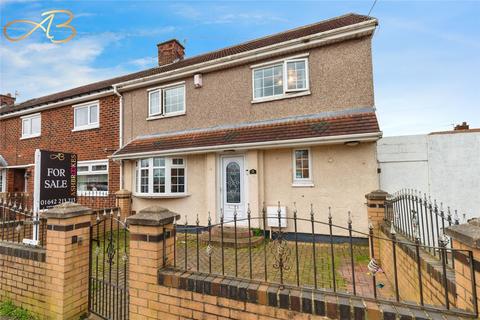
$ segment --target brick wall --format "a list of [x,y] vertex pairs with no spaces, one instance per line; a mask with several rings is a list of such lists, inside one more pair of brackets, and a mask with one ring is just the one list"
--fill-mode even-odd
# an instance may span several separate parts
[[46,317],[48,313],[47,298],[45,286],[46,278],[45,250],[39,249],[28,248],[22,245],[9,244],[0,242],[0,301],[11,300],[16,304],[23,307],[42,317]]
[[[397,240],[404,243],[396,244],[396,252],[398,283],[400,299],[404,301],[420,302],[420,289],[416,250],[414,245],[406,245],[407,240],[397,235]],[[422,250],[420,252],[422,287],[423,285],[423,298],[425,304],[441,306],[445,304],[445,289],[443,285],[443,273],[441,263]],[[394,280],[393,246],[391,241],[385,240],[379,240],[379,247],[381,266],[393,288]],[[455,273],[450,267],[447,267],[447,284],[450,304],[456,307],[456,296]],[[392,238],[387,227],[382,225],[380,235],[384,239]]]
[[[73,107],[69,105],[47,110],[41,112],[41,137],[21,140],[21,121],[20,117],[9,118],[0,120],[0,153],[10,166],[15,165],[26,165],[34,163],[34,153],[37,148],[48,150],[77,153],[79,161],[107,159],[119,146],[119,98],[114,95],[99,99],[100,107],[100,124],[99,128],[88,130],[72,132],[74,118]],[[119,189],[119,164],[109,160],[109,191],[114,192]],[[10,169],[7,178],[8,191],[13,189],[13,177]],[[33,174],[28,183],[28,192],[33,192]]]

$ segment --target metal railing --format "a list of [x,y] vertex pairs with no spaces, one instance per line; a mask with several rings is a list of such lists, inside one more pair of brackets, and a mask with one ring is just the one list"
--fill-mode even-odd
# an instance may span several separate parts
[[[438,302],[433,309],[450,310],[454,302],[448,299],[451,286],[452,269],[447,265],[446,256],[464,255],[471,258],[468,268],[473,272],[473,255],[471,251],[448,248],[444,242],[440,242],[440,246],[434,247],[424,245],[419,242],[399,241],[392,227],[391,237],[375,237],[371,223],[366,233],[354,230],[350,212],[345,226],[333,224],[332,210],[328,209],[328,222],[315,220],[315,213],[312,206],[306,218],[301,218],[295,208],[291,217],[282,215],[279,203],[277,214],[268,216],[264,207],[261,216],[253,217],[249,208],[246,213],[246,217],[239,218],[235,210],[233,220],[225,221],[224,214],[220,213],[220,223],[213,223],[209,213],[207,226],[201,226],[197,218],[194,226],[189,226],[186,216],[184,223],[174,222],[172,233],[174,238],[173,259],[173,268],[181,270],[277,283],[281,286],[288,285],[326,290],[346,295],[410,305],[411,300],[403,297],[410,293],[402,292],[398,283],[400,263],[397,259],[397,247],[408,248],[414,253],[418,280],[417,304],[427,309],[432,308],[431,301],[425,302],[424,295],[425,281],[422,277],[422,264],[421,251],[437,251],[441,257],[438,267],[445,298],[444,302]],[[388,260],[392,267],[387,275],[375,254],[374,241],[384,244],[390,244],[392,249],[387,257],[383,256],[383,260]],[[471,310],[464,310],[459,312],[468,315],[478,315],[478,308],[474,298],[475,303]],[[268,219],[277,219],[276,227],[267,230]],[[287,234],[283,226],[288,221],[293,224],[293,230]],[[304,229],[308,225],[309,232],[301,233],[297,231],[300,223]],[[473,275],[470,282],[474,293],[477,284]],[[328,230],[327,234],[316,233],[319,228]],[[163,258],[166,266],[168,256],[166,249]],[[362,240],[368,239],[369,245],[361,244]],[[256,240],[261,237],[261,244]]]
[[[452,215],[450,207],[444,208],[443,203],[438,204],[436,200],[433,200],[425,194],[411,189],[404,189],[388,197],[385,206],[385,220],[389,222],[393,222],[395,229],[409,240],[414,241],[418,240],[420,244],[428,247],[428,251],[435,257],[440,259],[440,252],[434,248],[439,247],[441,241],[449,243],[450,248],[453,248],[450,238],[444,235],[445,228],[454,224],[459,225],[460,219],[456,209]],[[454,266],[452,258],[452,266]]]
[[32,239],[33,237],[35,226],[38,225],[38,246],[43,247],[46,245],[46,235],[47,229],[46,227],[47,223],[46,219],[40,216],[37,220],[34,216],[32,208],[28,206],[28,202],[18,202],[11,199],[8,200],[3,198],[0,201],[0,240],[17,243],[23,243],[23,239]]

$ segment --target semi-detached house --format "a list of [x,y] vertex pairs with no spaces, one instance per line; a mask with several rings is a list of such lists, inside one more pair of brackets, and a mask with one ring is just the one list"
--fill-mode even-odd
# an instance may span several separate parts
[[[35,147],[62,149],[79,153],[80,160],[105,160],[109,169],[118,168],[118,184],[114,185],[109,171],[109,190],[118,187],[133,191],[132,208],[136,211],[152,205],[160,205],[187,217],[188,224],[194,224],[198,216],[201,225],[206,225],[209,214],[214,222],[218,222],[222,211],[227,221],[236,213],[239,219],[245,217],[249,208],[253,217],[259,216],[264,205],[274,211],[280,201],[282,213],[291,217],[295,208],[300,218],[309,218],[312,204],[317,219],[325,221],[330,206],[335,224],[346,225],[348,211],[352,212],[356,228],[366,231],[367,223],[364,206],[364,194],[378,188],[377,163],[374,145],[381,135],[374,108],[371,42],[377,23],[376,19],[362,15],[350,14],[189,58],[184,58],[185,47],[174,39],[158,45],[158,67],[83,87],[78,94],[63,98],[71,113],[62,123],[71,125],[65,133],[65,143],[49,145],[40,143],[45,130],[49,102],[44,103],[45,111],[38,104],[27,109],[18,106],[8,107],[1,114],[1,131],[5,132],[5,114],[17,114],[15,137],[9,133],[9,143],[1,142],[0,151],[8,171],[19,164],[26,165],[29,161],[19,160],[19,154],[30,154]],[[85,129],[102,131],[102,120],[116,131],[106,135],[99,133],[99,142],[81,144],[75,140],[75,103],[69,103],[70,99],[80,99],[79,107],[99,101],[99,128]],[[22,111],[26,114],[42,114],[42,132],[37,143],[32,142],[27,149],[18,148]],[[116,106],[102,108],[102,99],[111,99]],[[300,231],[308,231],[307,222],[298,224]],[[96,94],[106,94],[102,97],[88,98]],[[288,222],[286,228],[291,231],[293,226]],[[64,148],[69,142],[73,144],[71,148]],[[84,157],[85,148],[90,149]]]

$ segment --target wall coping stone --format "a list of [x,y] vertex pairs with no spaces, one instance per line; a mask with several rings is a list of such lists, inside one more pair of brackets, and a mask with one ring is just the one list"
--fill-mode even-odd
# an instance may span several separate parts
[[445,228],[445,233],[449,236],[460,242],[476,249],[480,249],[480,228],[479,224],[478,219],[472,219],[468,223],[457,225],[453,225],[449,227]]
[[179,219],[180,215],[169,210],[169,209],[156,205],[154,205],[143,209],[134,215],[127,218],[127,225],[132,225],[155,226],[163,226],[168,224],[173,223],[174,219]]
[[0,241],[0,254],[31,260],[41,262],[46,262],[46,250],[43,248],[38,248],[22,244],[6,242],[4,241]]
[[373,191],[365,195],[365,198],[368,200],[386,200],[387,196],[390,194],[387,194],[389,193],[379,189],[374,191]]
[[76,203],[66,202],[61,204],[57,205],[52,208],[47,210],[43,215],[48,219],[67,219],[85,215],[90,215],[93,211],[89,208]]
[[115,195],[119,198],[126,198],[131,196],[132,194],[132,192],[128,190],[122,189],[117,191],[116,190]]
[[[269,283],[256,280],[241,279],[233,277],[178,270],[171,268],[163,268],[158,271],[158,285],[168,287],[245,302],[258,304],[322,316],[336,315],[332,318],[338,318],[338,314],[343,319],[349,319],[353,313],[356,319],[366,319],[370,312],[380,310],[378,319],[412,319],[412,314],[421,315],[418,319],[442,319],[449,316],[470,318],[474,315],[456,313],[452,310],[442,310],[432,307],[406,303],[398,303],[394,301],[378,300],[371,298],[366,298],[310,288],[299,287]],[[250,288],[243,294],[244,287]],[[260,298],[266,293],[266,298]]]

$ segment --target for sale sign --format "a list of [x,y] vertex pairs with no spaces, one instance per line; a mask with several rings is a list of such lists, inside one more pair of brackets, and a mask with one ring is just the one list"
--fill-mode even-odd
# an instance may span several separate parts
[[37,196],[36,201],[38,206],[38,210],[44,210],[65,202],[76,202],[77,190],[77,154],[40,150],[36,150],[36,157],[35,175],[36,181],[35,191]]

